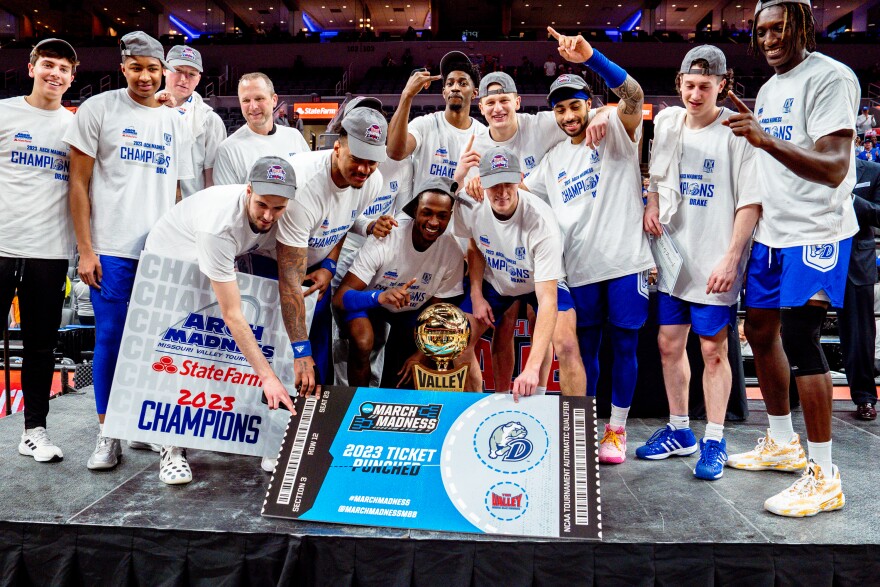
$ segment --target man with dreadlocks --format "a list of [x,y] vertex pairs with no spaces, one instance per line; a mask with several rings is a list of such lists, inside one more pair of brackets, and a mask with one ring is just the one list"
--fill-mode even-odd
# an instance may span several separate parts
[[[745,301],[747,309],[745,333],[754,352],[757,375],[768,413],[769,430],[752,451],[730,456],[727,465],[740,469],[797,471],[805,468],[803,476],[790,487],[765,501],[765,509],[782,516],[803,517],[844,507],[839,471],[831,456],[832,388],[828,365],[818,340],[829,304],[839,307],[843,303],[851,241],[858,228],[850,195],[856,180],[852,143],[860,91],[856,75],[846,66],[815,51],[815,33],[810,3],[806,0],[762,0],[757,3],[750,49],[763,55],[776,74],[759,90],[754,114],[737,98],[730,94],[739,111],[724,122],[734,134],[747,140],[757,151],[756,174],[762,183],[763,218],[758,226],[748,271]],[[793,431],[788,394],[790,374],[796,376],[807,430],[809,459],[807,463],[797,435]]]

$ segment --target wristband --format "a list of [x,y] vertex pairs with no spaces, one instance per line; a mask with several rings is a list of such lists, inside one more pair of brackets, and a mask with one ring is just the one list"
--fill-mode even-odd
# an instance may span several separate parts
[[343,294],[343,306],[347,312],[355,312],[375,308],[380,306],[378,299],[381,292],[377,291],[368,292],[350,289]]
[[611,61],[598,50],[593,49],[593,55],[584,64],[601,77],[610,88],[616,88],[622,85],[625,81],[627,77],[627,73],[619,66]]
[[291,347],[293,351],[294,357],[296,359],[312,356],[312,352],[311,345],[309,340],[300,341],[291,343]]
[[326,258],[320,263],[319,267],[326,270],[330,271],[333,276],[336,276],[337,263],[330,258]]

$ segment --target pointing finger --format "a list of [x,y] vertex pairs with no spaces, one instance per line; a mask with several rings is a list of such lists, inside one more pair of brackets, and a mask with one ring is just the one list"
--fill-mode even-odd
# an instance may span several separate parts
[[417,279],[413,278],[402,287],[402,291],[406,291],[410,287],[416,283]]
[[549,34],[555,38],[553,39],[559,40],[559,39],[561,35],[551,27],[549,25],[547,28]]
[[741,101],[732,91],[728,91],[728,96],[737,108],[738,111],[743,114],[747,113],[751,113],[751,111],[746,104]]
[[474,142],[475,136],[475,134],[471,134],[469,141],[465,149],[465,153],[471,150]]

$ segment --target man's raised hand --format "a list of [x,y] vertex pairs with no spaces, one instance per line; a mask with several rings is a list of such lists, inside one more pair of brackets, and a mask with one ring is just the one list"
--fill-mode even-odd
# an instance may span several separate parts
[[593,53],[593,49],[589,43],[581,35],[573,36],[562,35],[548,25],[547,29],[549,34],[559,42],[558,51],[560,55],[569,62],[578,63],[584,63],[592,57]]
[[737,109],[737,113],[733,114],[726,120],[721,123],[729,127],[735,136],[745,138],[753,147],[762,148],[768,136],[761,127],[757,119],[747,105],[740,100],[732,91],[728,91],[728,96],[731,100]]

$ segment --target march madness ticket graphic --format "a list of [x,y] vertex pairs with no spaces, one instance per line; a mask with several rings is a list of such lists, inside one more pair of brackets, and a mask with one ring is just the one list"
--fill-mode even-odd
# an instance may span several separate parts
[[459,532],[552,538],[601,539],[595,411],[593,398],[551,396],[524,398],[515,404],[511,395],[412,391],[365,388],[328,387],[319,396],[296,399],[297,415],[290,419],[263,509],[263,515],[324,522]]

